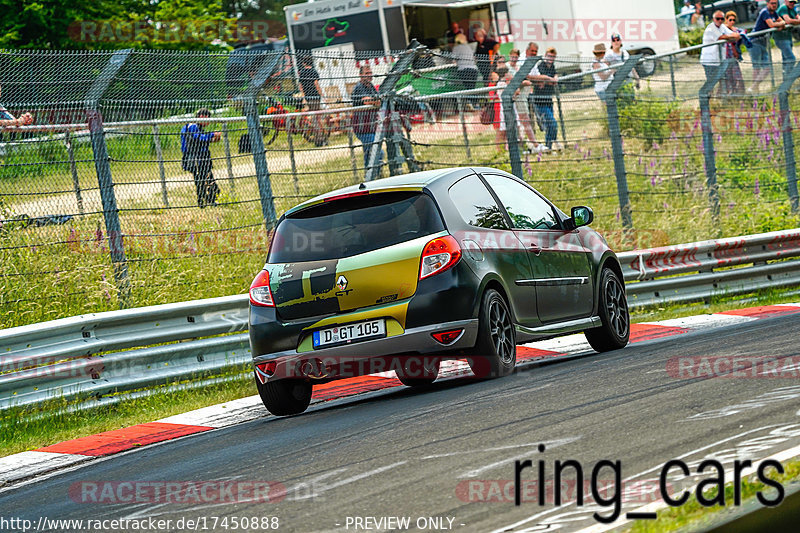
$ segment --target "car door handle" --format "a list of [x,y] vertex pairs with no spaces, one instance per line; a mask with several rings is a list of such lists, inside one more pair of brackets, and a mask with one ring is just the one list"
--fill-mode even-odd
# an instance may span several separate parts
[[534,255],[539,256],[543,249],[536,244],[531,244],[530,246],[530,250]]

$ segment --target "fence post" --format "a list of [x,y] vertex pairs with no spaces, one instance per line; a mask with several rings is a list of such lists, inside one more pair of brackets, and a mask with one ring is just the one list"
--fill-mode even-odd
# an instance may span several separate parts
[[703,145],[708,194],[714,225],[718,228],[719,214],[719,204],[720,200],[716,176],[716,168],[715,151],[713,141],[713,130],[710,109],[710,95],[735,59],[730,58],[723,61],[717,69],[713,76],[704,83],[699,92],[699,104],[700,108]]
[[622,137],[619,119],[619,113],[617,101],[617,92],[628,80],[628,76],[639,60],[640,54],[630,57],[614,74],[614,78],[606,90],[605,97],[609,133],[612,149],[620,210],[620,214],[623,225],[623,229],[626,234],[633,230],[632,209],[630,203],[622,142]]
[[564,119],[563,115],[561,97],[559,88],[559,84],[555,83],[555,94],[556,98],[559,117],[559,123],[561,131],[562,137],[565,148],[567,143],[565,129]]
[[160,140],[158,126],[157,124],[153,124],[153,137],[157,160],[158,160],[162,190],[162,200],[164,207],[168,208],[169,206],[166,182],[164,161],[162,148]]
[[796,214],[800,211],[797,182],[796,163],[794,148],[792,121],[792,111],[789,104],[788,93],[791,87],[800,75],[800,63],[798,63],[787,76],[780,86],[778,92],[785,162],[786,171],[787,187],[792,212]]
[[275,224],[277,218],[268,167],[265,154],[266,150],[263,141],[257,98],[259,92],[268,79],[275,73],[283,59],[283,52],[274,52],[272,56],[256,73],[242,96],[244,112],[246,119],[258,186],[262,210],[262,215],[266,229],[271,232]]
[[386,138],[387,128],[385,122],[390,113],[389,104],[395,88],[401,77],[411,68],[412,64],[418,53],[426,48],[413,39],[407,50],[402,53],[379,87],[378,92],[381,102],[381,106],[378,115],[378,122],[373,143],[370,150],[365,181],[371,181],[379,177],[381,168],[378,164],[378,158],[382,145]]
[[65,143],[68,154],[73,182],[76,198],[77,205],[80,215],[84,214],[84,208],[78,173],[74,154],[74,150],[70,131],[66,129],[65,136]]
[[99,101],[125,62],[130,57],[132,49],[116,51],[91,86],[85,99],[88,124],[98,182],[102,202],[104,219],[108,237],[110,257],[112,264],[115,281],[119,295],[119,308],[128,308],[130,297],[130,281],[128,275],[128,266],[123,244],[123,239],[110,165],[110,160],[107,148],[102,116],[99,109]]
[[674,63],[674,55],[668,56],[669,60],[670,77],[672,96],[673,96],[673,100],[677,98],[676,86],[675,82]]
[[517,122],[513,99],[514,94],[535,66],[539,64],[541,58],[538,56],[526,59],[520,66],[518,71],[503,91],[501,97],[502,107],[506,129],[506,135],[512,174],[524,180],[522,165],[521,155],[519,147],[520,142]]
[[293,117],[287,117],[286,122],[287,141],[288,145],[293,181],[295,191],[299,196],[299,190],[297,172],[293,143]]
[[770,67],[770,72],[771,82],[773,87],[775,86],[774,63],[772,55],[772,43],[771,34],[765,35],[769,61]]
[[469,143],[469,138],[466,125],[464,111],[464,105],[463,100],[459,95],[456,98],[458,112],[462,130],[464,143],[466,151],[466,158],[471,160],[471,149]]
[[350,157],[354,183],[356,184],[360,182],[357,160],[355,155],[354,134],[352,124],[352,117],[348,115],[347,122],[347,130],[349,150]]
[[222,128],[222,133],[226,160],[227,174],[231,189],[231,196],[235,197],[235,180],[233,175],[232,162],[230,143],[228,123],[223,121]]

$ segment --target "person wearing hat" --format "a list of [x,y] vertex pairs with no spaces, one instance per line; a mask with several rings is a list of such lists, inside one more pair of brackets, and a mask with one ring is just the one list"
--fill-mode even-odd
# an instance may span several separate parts
[[[621,35],[618,33],[614,33],[610,36],[611,44],[611,48],[605,52],[605,59],[609,65],[625,62],[630,58],[630,54],[626,51],[622,49]],[[635,80],[635,84],[637,89],[639,88],[640,84],[638,73],[635,68],[630,70],[630,73],[628,77]]]
[[[613,74],[612,70],[605,70],[605,71],[593,73],[593,78],[595,82],[595,91],[601,101],[605,99],[605,91],[613,79]],[[609,62],[605,59],[606,49],[605,45],[602,43],[597,43],[594,47],[593,51],[594,57],[594,61],[592,64],[592,70],[597,70],[609,66]]]

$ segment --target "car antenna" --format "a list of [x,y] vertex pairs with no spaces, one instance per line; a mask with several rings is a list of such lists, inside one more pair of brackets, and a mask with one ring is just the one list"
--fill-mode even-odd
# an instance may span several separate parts
[[365,183],[362,182],[359,186],[359,190],[363,190],[367,188],[365,184]]

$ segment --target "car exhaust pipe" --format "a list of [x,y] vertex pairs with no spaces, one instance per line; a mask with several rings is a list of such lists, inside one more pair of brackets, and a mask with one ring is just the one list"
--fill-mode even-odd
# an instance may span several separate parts
[[319,359],[315,358],[316,359],[305,360],[300,363],[299,368],[299,372],[302,377],[313,379],[322,379],[327,378],[330,374],[330,372],[326,365]]

